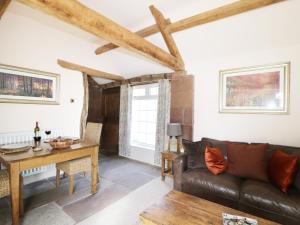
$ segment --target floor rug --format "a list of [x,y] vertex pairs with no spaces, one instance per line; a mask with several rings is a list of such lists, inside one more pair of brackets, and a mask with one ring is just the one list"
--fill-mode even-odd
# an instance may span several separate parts
[[101,211],[86,219],[77,224],[80,225],[137,225],[141,224],[139,220],[139,214],[144,210],[159,200],[172,189],[173,184],[173,180],[166,178],[166,182],[162,181],[161,180],[160,176],[127,195],[115,203],[107,207]]

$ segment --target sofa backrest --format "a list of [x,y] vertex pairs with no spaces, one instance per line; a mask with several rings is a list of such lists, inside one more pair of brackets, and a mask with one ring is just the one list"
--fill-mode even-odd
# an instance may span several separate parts
[[[188,156],[188,167],[191,168],[206,168],[206,166],[204,158],[205,147],[208,146],[216,148],[220,148],[225,158],[227,158],[227,154],[226,143],[227,142],[214,139],[206,138],[202,138],[202,140],[197,142],[183,141],[183,147],[184,145],[185,152]],[[270,144],[268,149],[267,151],[268,159],[270,159],[274,151],[278,150],[282,150],[287,153],[289,154],[298,155],[300,159],[300,148],[298,147],[294,147],[278,145],[274,145]],[[298,162],[298,170],[294,183],[298,190],[300,190],[300,160]],[[247,144],[249,143],[241,142],[232,142],[235,143],[243,144]],[[258,143],[251,143],[254,144],[260,144]]]

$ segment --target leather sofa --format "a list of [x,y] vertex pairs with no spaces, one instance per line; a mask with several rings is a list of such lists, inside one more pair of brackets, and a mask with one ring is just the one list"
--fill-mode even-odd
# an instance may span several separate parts
[[[173,163],[174,173],[174,189],[180,191],[193,195],[224,205],[267,219],[284,224],[300,224],[300,168],[298,171],[294,183],[289,189],[287,194],[283,193],[276,187],[269,183],[250,179],[246,179],[235,176],[225,172],[219,175],[214,175],[207,170],[204,159],[204,152],[207,145],[213,147],[219,147],[226,158],[226,146],[225,142],[207,138],[203,138],[200,142],[192,142],[184,141],[183,145],[186,152],[175,159]],[[300,148],[274,145],[269,145],[268,154],[269,159],[274,151],[280,149],[290,154],[295,154],[300,156]]]

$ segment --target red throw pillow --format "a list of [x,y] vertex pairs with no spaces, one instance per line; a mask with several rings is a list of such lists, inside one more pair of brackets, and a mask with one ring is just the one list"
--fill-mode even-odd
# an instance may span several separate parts
[[227,162],[222,154],[220,149],[218,148],[216,148],[206,147],[205,154],[205,162],[207,167],[209,171],[215,175],[217,175],[224,172],[227,168]]
[[279,188],[282,192],[287,193],[288,187],[292,184],[296,174],[297,170],[298,161],[299,157],[294,155],[291,155],[287,154],[280,150],[276,150],[273,154],[269,162],[269,175],[271,182]]
[[268,144],[239,144],[227,142],[227,146],[228,168],[228,173],[238,176],[246,178],[250,178],[263,181],[269,181],[267,171],[267,156],[266,151],[268,147]]

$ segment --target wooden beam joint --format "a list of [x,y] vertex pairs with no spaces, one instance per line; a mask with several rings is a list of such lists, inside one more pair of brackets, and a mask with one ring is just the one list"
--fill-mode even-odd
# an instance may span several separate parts
[[184,67],[184,63],[179,51],[173,38],[171,33],[169,32],[168,28],[169,22],[168,24],[162,13],[156,8],[152,5],[149,7],[152,14],[161,33],[169,50],[171,54],[172,55],[177,58],[181,65],[181,69],[179,70],[185,70]]
[[40,10],[57,18],[75,26],[92,34],[104,39],[128,50],[141,55],[153,61],[157,62],[174,70],[178,70],[180,66],[177,59],[162,49],[136,34],[106,17],[80,3],[80,1],[74,0],[17,0],[29,6]]
[[11,1],[12,0],[0,0],[0,20],[6,10]]

